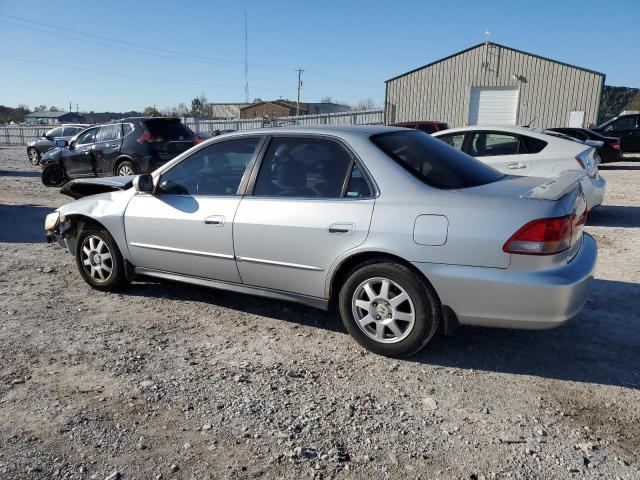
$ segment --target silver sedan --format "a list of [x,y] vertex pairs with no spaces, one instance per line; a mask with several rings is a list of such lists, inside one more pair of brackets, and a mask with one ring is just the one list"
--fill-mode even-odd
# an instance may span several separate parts
[[301,303],[325,309],[336,304],[346,329],[361,345],[380,354],[403,357],[419,350],[440,330],[451,333],[458,324],[537,329],[558,326],[578,313],[587,298],[596,260],[595,241],[582,231],[586,220],[586,206],[579,182],[584,172],[569,172],[555,179],[505,175],[420,131],[385,127],[363,126],[357,127],[294,127],[237,132],[206,141],[192,148],[150,175],[72,181],[62,191],[77,199],[49,215],[44,223],[49,241],[57,241],[75,255],[78,271],[87,283],[98,290],[117,290],[138,277],[155,277]]

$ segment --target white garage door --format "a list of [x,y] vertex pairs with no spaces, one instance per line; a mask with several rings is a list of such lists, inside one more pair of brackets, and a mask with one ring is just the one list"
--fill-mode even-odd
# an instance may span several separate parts
[[519,91],[517,87],[471,87],[469,113],[469,125],[515,125],[516,121]]

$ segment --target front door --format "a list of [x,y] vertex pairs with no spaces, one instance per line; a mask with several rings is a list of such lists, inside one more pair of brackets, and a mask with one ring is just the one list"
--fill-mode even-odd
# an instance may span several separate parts
[[371,186],[347,149],[336,141],[311,137],[280,136],[272,139],[262,161],[252,192],[241,200],[234,222],[234,243],[238,267],[242,280],[245,284],[321,298],[325,297],[325,284],[329,268],[340,255],[364,242],[368,233],[374,204]]
[[115,173],[115,161],[119,155],[122,142],[122,137],[121,124],[111,124],[100,127],[97,133],[93,154],[96,175],[101,176],[113,176]]
[[529,175],[532,160],[530,154],[528,154],[525,146],[518,135],[505,132],[483,131],[471,131],[469,134],[470,137],[465,147],[467,149],[466,153],[480,160],[505,174],[518,175]]
[[94,176],[93,155],[92,151],[94,144],[95,138],[98,128],[96,127],[85,131],[72,141],[68,148],[63,150],[61,155],[63,167],[69,177]]
[[125,214],[125,229],[129,250],[135,266],[161,271],[223,281],[240,283],[240,279],[236,265],[233,244],[233,220],[241,198],[238,194],[240,182],[261,141],[261,137],[244,137],[214,143],[199,149],[161,174],[157,180],[154,194],[137,193],[130,201]]

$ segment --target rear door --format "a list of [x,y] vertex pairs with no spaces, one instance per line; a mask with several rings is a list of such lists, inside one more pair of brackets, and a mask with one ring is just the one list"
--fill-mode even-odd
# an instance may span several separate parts
[[254,136],[231,139],[211,144],[196,151],[166,171],[159,177],[154,194],[138,193],[130,200],[125,213],[125,228],[129,251],[136,267],[236,283],[241,282],[235,260],[233,244],[233,219],[240,201],[239,186],[249,164],[258,150],[262,137]]
[[96,135],[95,143],[93,151],[95,166],[95,171],[97,176],[113,176],[115,172],[114,164],[119,155],[122,144],[122,124],[108,124],[100,127]]
[[70,144],[68,148],[62,150],[61,161],[66,172],[70,177],[87,176],[94,176],[93,154],[92,151],[94,144],[96,134],[99,128],[95,127],[86,130],[82,133],[74,140]]
[[253,182],[252,194],[247,194],[241,201],[234,222],[234,243],[240,275],[245,284],[321,298],[325,296],[325,283],[329,267],[341,254],[363,243],[367,236],[374,205],[372,185],[348,148],[336,140],[311,136],[278,136],[272,138]]
[[466,153],[488,164],[494,168],[506,174],[523,175],[528,175],[531,168],[531,157],[528,153],[525,145],[519,135],[507,132],[478,130],[470,132]]

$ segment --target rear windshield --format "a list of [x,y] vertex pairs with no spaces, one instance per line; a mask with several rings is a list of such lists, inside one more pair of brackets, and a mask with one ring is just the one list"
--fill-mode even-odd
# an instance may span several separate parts
[[450,146],[444,142],[419,131],[401,131],[375,135],[371,138],[374,144],[411,173],[430,186],[441,189],[456,189],[467,188],[492,183],[504,178],[504,175],[476,159]]
[[153,120],[143,120],[146,127],[151,135],[161,138],[164,141],[181,141],[179,140],[189,141],[193,141],[193,134],[190,129],[178,120],[151,119]]

